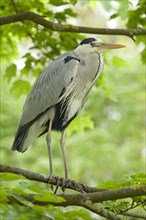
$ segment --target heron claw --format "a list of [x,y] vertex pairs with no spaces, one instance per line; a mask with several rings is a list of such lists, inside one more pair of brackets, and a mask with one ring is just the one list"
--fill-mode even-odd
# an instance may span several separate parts
[[71,179],[64,180],[64,178],[62,182],[62,187],[61,188],[63,192],[64,192],[66,188],[70,185],[71,181]]
[[[56,194],[60,184],[60,178],[57,176],[50,175],[47,181],[47,184],[50,184],[51,189],[54,193],[55,194]],[[54,191],[54,187],[52,183],[55,177],[56,181],[56,186]]]
[[55,177],[52,175],[50,175],[47,180],[47,184],[50,184],[51,190],[54,191],[54,188],[52,183],[51,185],[52,179]]
[[[51,188],[51,189],[54,193],[55,195],[57,192],[60,185],[62,191],[65,192],[66,188],[69,188],[67,187],[74,189],[72,188],[76,188],[79,192],[84,193],[83,186],[79,183],[73,180],[69,179],[65,180],[64,178],[56,176],[50,175],[48,179],[47,184],[50,184]],[[53,183],[55,178],[56,182],[57,183],[52,184],[52,181]],[[52,185],[56,185],[55,189],[54,191],[54,186]]]
[[79,183],[73,180],[71,182],[72,184],[79,192],[84,193],[83,186]]
[[65,180],[64,181],[62,184],[62,187],[61,188],[63,192],[64,192],[67,187],[72,186],[76,188],[79,192],[84,193],[84,191],[82,185],[73,180],[69,179]]
[[57,176],[55,176],[56,182],[56,187],[54,191],[54,194],[56,194],[60,184],[60,178]]

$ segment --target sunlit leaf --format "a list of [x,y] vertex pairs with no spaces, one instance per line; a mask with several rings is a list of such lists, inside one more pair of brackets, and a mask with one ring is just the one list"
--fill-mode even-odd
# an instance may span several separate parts
[[143,63],[146,64],[146,48],[144,48],[144,49],[141,53],[141,58]]
[[25,177],[15,174],[11,173],[3,173],[5,174],[1,174],[1,179],[2,177],[4,181],[9,181],[16,180],[25,179]]
[[74,5],[76,4],[78,0],[70,0],[70,2],[73,6]]
[[77,134],[82,134],[85,129],[89,129],[89,130],[94,128],[94,123],[90,117],[91,116],[87,114],[83,114],[83,116],[79,115],[78,117],[73,120],[71,124],[67,130],[68,135],[70,135],[75,132],[79,133]]
[[123,19],[126,19],[127,18],[128,10],[129,1],[127,0],[120,2],[120,6],[117,12],[119,16]]
[[68,2],[64,0],[52,0],[48,1],[51,2],[49,3],[55,6],[59,6],[68,4]]
[[15,64],[14,63],[10,65],[9,65],[6,70],[5,76],[7,79],[9,83],[11,79],[15,76],[16,76],[16,74],[17,68]]
[[138,174],[131,175],[130,178],[133,182],[133,183],[138,184],[145,184],[146,182],[146,174],[144,173],[136,173]]
[[34,198],[37,200],[46,202],[50,202],[59,203],[65,201],[62,197],[57,196],[49,192],[45,192],[45,194],[40,194],[42,195],[37,194],[39,195],[34,195]]
[[11,89],[11,91],[17,99],[19,97],[23,94],[27,94],[31,87],[31,86],[29,82],[21,79],[20,79],[16,81],[15,81],[12,86]]

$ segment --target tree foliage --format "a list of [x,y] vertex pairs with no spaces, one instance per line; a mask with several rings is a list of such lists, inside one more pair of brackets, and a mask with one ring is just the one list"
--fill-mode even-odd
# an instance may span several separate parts
[[[145,185],[146,179],[144,172],[144,158],[143,153],[144,127],[143,123],[144,107],[144,75],[146,59],[145,46],[145,34],[137,35],[130,35],[135,42],[125,37],[121,38],[128,47],[127,53],[121,52],[105,55],[105,62],[106,64],[104,72],[94,88],[90,99],[82,113],[83,119],[80,116],[76,118],[68,129],[68,143],[70,167],[70,172],[74,178],[89,185],[110,190],[129,187],[136,188]],[[43,138],[39,140],[26,155],[23,155],[23,160],[15,153],[10,153],[9,146],[11,144],[15,129],[18,122],[24,100],[33,83],[36,78],[47,65],[60,54],[66,51],[73,50],[77,45],[85,36],[79,29],[78,33],[51,30],[27,20],[21,22],[13,23],[1,26],[1,61],[2,65],[1,78],[3,82],[0,87],[2,92],[1,121],[2,126],[1,139],[2,161],[7,164],[34,170],[41,173],[48,173],[45,145]],[[63,197],[53,195],[47,184],[30,181],[19,175],[7,173],[2,173],[1,200],[1,205],[2,209],[1,214],[1,219],[64,219],[70,219],[74,220],[79,219],[97,219],[94,213],[106,219],[120,219],[122,215],[136,218],[144,218],[145,204],[145,196],[139,196],[135,197],[98,202],[93,203],[86,198],[82,207],[73,206],[65,208],[60,208],[57,204],[63,200]],[[145,30],[145,12],[146,6],[144,0],[134,1],[130,0],[120,1],[88,1],[66,0],[40,0],[34,1],[6,0],[1,0],[0,5],[1,17],[13,15],[24,12],[33,12],[41,16],[45,19],[59,25],[66,25],[70,24],[74,21],[79,22],[80,17],[86,18],[91,11],[93,16],[98,20],[97,27],[103,24],[105,13],[108,21],[116,21],[119,26],[129,31],[129,29],[138,31]],[[62,165],[57,146],[54,150],[55,168],[59,175],[63,177],[63,173],[60,168]],[[33,195],[33,199],[48,203],[44,205],[36,204],[28,197]],[[54,134],[54,145],[58,146],[58,134]],[[97,14],[97,7],[102,7],[103,14]],[[82,9],[79,13],[75,8],[78,3]],[[112,36],[111,40],[117,41],[117,37]],[[67,190],[66,195],[70,195],[71,191]],[[86,11],[86,17],[83,16]]]

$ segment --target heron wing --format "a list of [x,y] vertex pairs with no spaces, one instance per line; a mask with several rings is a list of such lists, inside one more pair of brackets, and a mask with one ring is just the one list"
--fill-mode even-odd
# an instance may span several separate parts
[[32,88],[28,96],[24,105],[22,116],[19,125],[23,125],[28,123],[33,120],[39,115],[46,111],[49,108],[56,105],[62,92],[70,83],[72,79],[76,76],[79,64],[79,60],[75,59],[71,59],[67,62],[65,62],[65,58],[68,57],[75,57],[75,55],[71,53],[60,57],[50,64],[44,70],[37,79]]

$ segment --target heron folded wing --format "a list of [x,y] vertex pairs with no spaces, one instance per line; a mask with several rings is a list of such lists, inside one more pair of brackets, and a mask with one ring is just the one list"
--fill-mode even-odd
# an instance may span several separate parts
[[64,63],[64,57],[61,56],[61,59],[58,59],[53,62],[45,69],[44,70],[37,79],[32,88],[32,89],[29,94],[24,105],[23,112],[20,122],[20,125],[23,125],[31,121],[35,118],[40,114],[45,111],[52,106],[54,106],[58,103],[60,94],[61,94],[62,90],[68,86],[77,73],[77,66],[79,65],[79,61],[75,59],[70,60],[70,62]]
[[[71,58],[72,53],[69,53],[64,56],[60,56],[60,59],[58,58],[47,67],[40,75],[37,79],[32,88],[28,96],[24,105],[23,110],[22,116],[19,123],[15,137],[12,148],[12,150],[17,150],[23,152],[27,149],[28,146],[32,144],[35,139],[43,133],[46,129],[45,124],[49,121],[50,117],[52,117],[50,112],[57,103],[60,102],[60,97],[63,91],[70,83],[77,73],[77,68],[79,64],[79,59],[71,59],[67,62],[64,61],[64,58],[70,56]],[[45,114],[45,119],[43,118]]]

